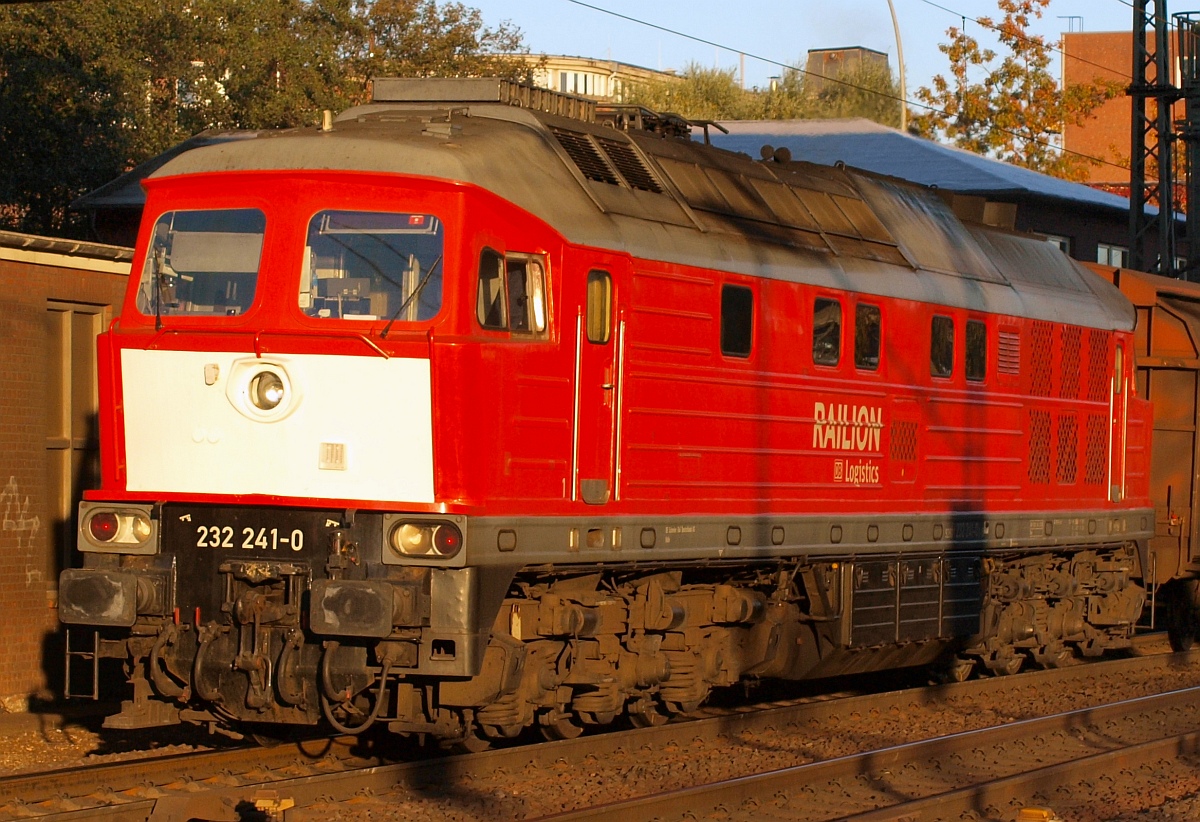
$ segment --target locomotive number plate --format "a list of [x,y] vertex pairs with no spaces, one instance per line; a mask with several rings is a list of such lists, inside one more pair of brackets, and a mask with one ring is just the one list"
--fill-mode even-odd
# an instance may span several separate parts
[[167,549],[199,555],[210,554],[224,555],[238,554],[285,558],[307,559],[327,551],[329,535],[333,530],[344,530],[349,534],[353,529],[342,524],[343,513],[319,510],[266,507],[179,505],[167,504],[162,510],[163,542]]
[[288,550],[298,552],[303,550],[305,537],[304,532],[300,529],[281,529],[277,527],[244,527],[238,528],[228,525],[196,525],[196,548],[213,548],[273,551]]

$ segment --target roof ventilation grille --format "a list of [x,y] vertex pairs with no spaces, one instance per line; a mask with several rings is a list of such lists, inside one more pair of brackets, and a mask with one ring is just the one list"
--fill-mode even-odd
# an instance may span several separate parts
[[587,135],[552,127],[552,132],[560,144],[587,179],[619,186],[621,182]]
[[595,139],[613,165],[631,188],[657,193],[662,193],[663,189],[630,145],[610,138],[596,137]]

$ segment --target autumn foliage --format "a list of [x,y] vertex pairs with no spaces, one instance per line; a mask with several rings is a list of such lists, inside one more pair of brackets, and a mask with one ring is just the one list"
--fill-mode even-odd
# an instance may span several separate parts
[[980,17],[978,22],[996,36],[1004,54],[983,46],[958,26],[947,30],[950,41],[938,47],[950,61],[950,76],[936,75],[930,87],[920,87],[915,96],[927,109],[912,121],[919,134],[946,141],[964,149],[1069,180],[1084,180],[1088,166],[1098,161],[1061,150],[1061,136],[1065,124],[1080,124],[1104,102],[1125,92],[1122,83],[1097,77],[1093,82],[1061,88],[1050,70],[1057,45],[1029,32],[1030,20],[1041,17],[1050,0],[997,0],[1001,18]]

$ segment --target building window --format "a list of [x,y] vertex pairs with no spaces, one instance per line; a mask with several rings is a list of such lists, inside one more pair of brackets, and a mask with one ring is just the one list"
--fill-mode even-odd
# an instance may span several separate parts
[[975,320],[968,320],[966,328],[966,378],[971,381],[979,382],[984,380],[986,376],[987,348],[987,330],[984,322]]
[[878,306],[866,304],[859,304],[856,308],[855,339],[855,364],[857,368],[867,370],[875,370],[879,367],[881,343],[881,314]]
[[1097,262],[1103,264],[1118,267],[1123,267],[1127,266],[1128,250],[1126,247],[1100,243],[1097,247]]
[[1052,245],[1058,247],[1065,254],[1070,255],[1071,251],[1071,238],[1057,235],[1045,235],[1046,241]]
[[721,350],[724,355],[739,357],[749,357],[752,347],[753,311],[753,292],[749,288],[732,285],[723,285],[721,295]]
[[931,374],[936,377],[948,377],[952,374],[954,358],[954,325],[952,317],[937,315],[932,318],[931,335]]
[[816,298],[814,305],[813,334],[813,363],[820,365],[836,366],[840,359],[840,340],[841,306],[839,301],[826,298]]

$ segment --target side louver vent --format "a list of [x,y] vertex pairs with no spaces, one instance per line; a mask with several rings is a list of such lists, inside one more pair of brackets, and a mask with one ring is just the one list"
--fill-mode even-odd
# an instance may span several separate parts
[[998,373],[1009,375],[1019,375],[1021,350],[1019,332],[1012,330],[1002,330],[998,333]]
[[587,179],[614,185],[620,185],[619,179],[589,137],[585,134],[554,128],[552,133],[582,173]]
[[1070,485],[1076,483],[1078,446],[1078,424],[1076,414],[1061,414],[1058,418],[1058,430],[1056,455],[1057,477],[1057,483]]
[[1032,484],[1045,485],[1050,482],[1050,451],[1051,417],[1049,411],[1030,410],[1028,435],[1029,439],[1028,476],[1029,480]]
[[917,423],[910,421],[893,421],[890,442],[890,452],[892,460],[905,461],[915,461],[917,454]]
[[1106,417],[1102,415],[1088,415],[1085,463],[1085,483],[1089,485],[1104,485],[1106,478],[1107,439],[1106,422]]
[[613,165],[631,188],[662,194],[663,189],[630,145],[609,138],[597,137],[595,139]]
[[1033,396],[1050,397],[1052,392],[1053,326],[1047,322],[1034,322],[1032,326],[1032,342],[1030,348],[1031,365],[1030,372],[1031,385],[1030,391]]
[[1082,334],[1082,329],[1075,326],[1067,326],[1062,329],[1062,338],[1060,360],[1061,377],[1059,389],[1059,396],[1063,398],[1072,399],[1078,398],[1080,383],[1080,369]]
[[1106,399],[1109,386],[1109,369],[1108,365],[1109,335],[1106,331],[1090,330],[1088,336],[1088,355],[1089,365],[1087,399],[1092,402],[1101,402]]

